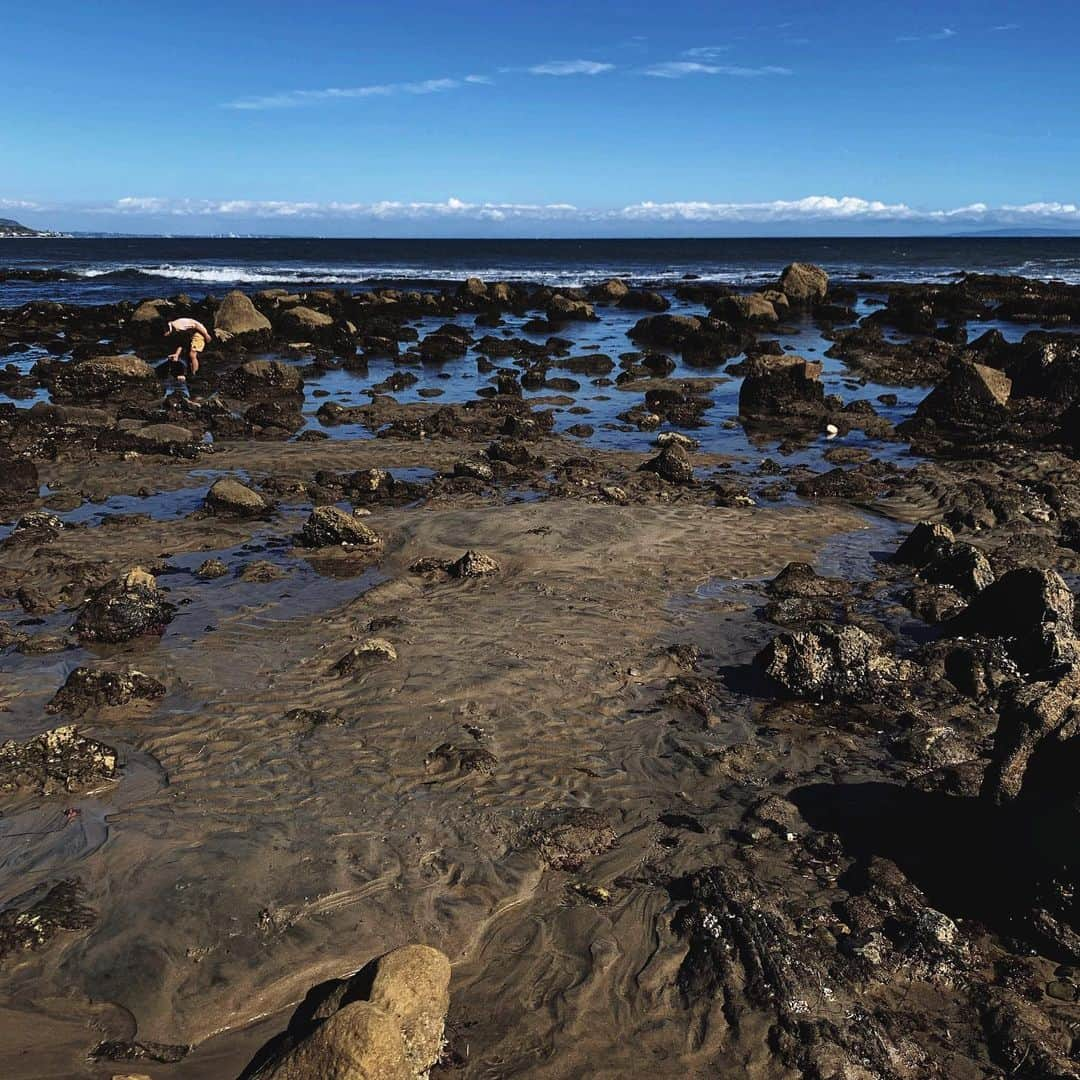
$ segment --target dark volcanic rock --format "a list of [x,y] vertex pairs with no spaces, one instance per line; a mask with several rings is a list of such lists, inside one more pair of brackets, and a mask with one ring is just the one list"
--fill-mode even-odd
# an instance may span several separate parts
[[74,717],[80,717],[91,710],[108,706],[122,706],[134,701],[153,701],[161,699],[165,695],[166,687],[160,681],[136,670],[118,671],[98,670],[80,666],[72,671],[63,685],[46,707],[46,711],[52,713],[62,712]]
[[446,569],[450,576],[461,579],[492,575],[498,573],[500,569],[499,564],[490,556],[474,550],[468,550],[457,560],[446,565]]
[[285,396],[301,395],[303,388],[303,379],[296,369],[279,361],[251,360],[240,366],[232,375],[229,381],[228,392],[234,397],[247,401],[256,401]]
[[175,607],[165,600],[152,575],[138,567],[119,578],[112,580],[95,592],[80,611],[75,624],[76,633],[82,640],[106,643],[118,643],[148,634],[161,635],[175,614]]
[[36,889],[28,896],[16,898],[0,915],[0,961],[17,954],[42,948],[61,932],[83,930],[92,926],[97,914],[83,903],[84,892],[76,881],[66,880],[54,885],[41,895],[41,889]]
[[740,390],[739,403],[739,415],[750,419],[787,420],[821,418],[826,411],[824,389],[820,380],[821,364],[793,355],[758,355],[749,359],[744,367],[744,379]]
[[945,380],[920,403],[914,416],[921,420],[931,419],[939,423],[980,423],[1000,416],[1009,400],[1011,392],[1011,380],[1000,371],[978,364],[959,363],[954,366]]
[[25,743],[10,740],[0,744],[0,792],[31,791],[46,795],[61,792],[73,793],[115,778],[117,770],[117,753],[111,747],[80,735],[74,726],[64,726],[47,731]]
[[146,362],[133,355],[96,356],[60,366],[52,378],[53,393],[57,400],[150,400],[160,395],[160,386],[154,371]]
[[1073,662],[1080,655],[1074,629],[1074,596],[1056,571],[1031,568],[1019,568],[1010,571],[977,595],[965,610],[946,624],[946,633],[955,636],[984,636],[1010,639],[1010,651],[1019,665],[1030,672],[1055,664]]
[[880,685],[897,678],[901,672],[898,662],[884,652],[880,640],[858,627],[850,625],[839,627],[819,623],[811,629],[788,632],[777,635],[758,656],[757,662],[765,674],[792,696],[818,699],[853,698],[863,696]]
[[654,472],[666,481],[677,484],[690,483],[694,478],[694,467],[686,450],[679,444],[673,443],[664,447],[660,454],[642,464],[640,470]]
[[16,456],[5,448],[0,448],[0,505],[8,506],[24,504],[38,498],[39,480],[37,468],[33,461],[26,457]]
[[645,317],[638,321],[628,333],[629,337],[636,342],[664,347],[678,347],[686,338],[702,329],[702,321],[694,316],[659,314]]

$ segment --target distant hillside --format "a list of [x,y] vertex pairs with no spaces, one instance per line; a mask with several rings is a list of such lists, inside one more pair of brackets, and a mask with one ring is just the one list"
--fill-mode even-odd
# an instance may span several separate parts
[[23,225],[12,219],[0,218],[0,238],[37,238],[60,237],[66,235],[58,232],[37,230]]

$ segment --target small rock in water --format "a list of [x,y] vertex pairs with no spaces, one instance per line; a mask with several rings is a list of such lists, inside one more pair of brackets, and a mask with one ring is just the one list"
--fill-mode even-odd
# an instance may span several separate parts
[[335,670],[340,674],[350,673],[362,664],[369,662],[395,662],[398,658],[396,649],[392,643],[383,638],[368,638],[357,645],[338,661],[335,666]]
[[373,547],[379,543],[379,537],[354,514],[349,513],[335,506],[319,506],[314,509],[303,527],[302,540],[307,546],[316,548],[339,545],[348,545],[364,547]]
[[175,614],[175,607],[166,601],[153,576],[141,568],[136,568],[108,583],[94,593],[80,612],[75,624],[76,633],[82,640],[108,643],[119,643],[147,634],[161,635]]
[[469,550],[457,560],[447,565],[446,569],[450,576],[461,579],[478,577],[499,573],[500,565],[491,557],[479,551]]
[[271,508],[271,504],[263,495],[232,477],[223,477],[215,482],[210,488],[206,497],[206,506],[215,512],[247,517],[256,517],[267,513]]
[[670,483],[682,484],[692,482],[694,478],[694,470],[693,465],[683,445],[673,442],[664,447],[660,454],[639,466],[640,471],[651,471]]
[[228,574],[228,567],[221,559],[212,558],[205,561],[199,566],[195,572],[198,577],[205,580],[210,580],[222,577]]

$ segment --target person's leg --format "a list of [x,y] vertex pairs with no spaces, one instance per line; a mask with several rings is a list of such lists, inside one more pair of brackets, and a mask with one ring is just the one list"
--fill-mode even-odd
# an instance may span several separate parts
[[190,373],[194,376],[199,371],[199,355],[196,349],[191,349],[189,356],[189,367]]

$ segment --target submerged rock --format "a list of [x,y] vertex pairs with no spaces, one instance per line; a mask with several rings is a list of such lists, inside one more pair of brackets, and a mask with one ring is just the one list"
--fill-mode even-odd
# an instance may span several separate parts
[[395,646],[389,641],[383,638],[374,637],[363,640],[342,657],[334,666],[334,670],[340,674],[348,674],[360,666],[372,662],[384,663],[397,661],[398,655]]
[[340,545],[349,545],[363,547],[375,547],[380,541],[376,533],[363,523],[358,517],[335,506],[320,506],[313,510],[302,530],[302,542],[307,546],[316,548]]
[[616,845],[618,838],[607,819],[597,811],[590,808],[576,808],[555,813],[551,822],[537,829],[534,835],[534,841],[544,861],[552,868],[558,870],[578,870],[589,857],[604,853]]
[[136,568],[109,582],[93,594],[78,615],[75,625],[76,631],[81,640],[107,643],[119,643],[147,634],[161,635],[175,614],[175,607],[166,601],[153,576],[141,568]]
[[97,914],[83,902],[84,893],[77,881],[65,880],[55,884],[36,900],[19,897],[0,913],[0,961],[17,954],[42,948],[61,932],[83,930],[92,926]]

